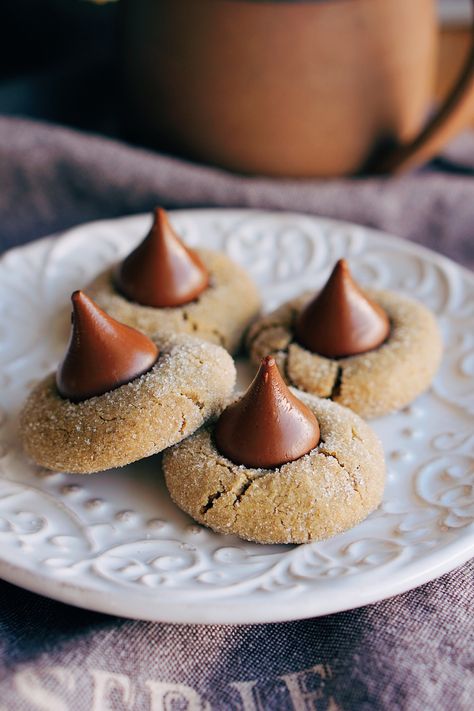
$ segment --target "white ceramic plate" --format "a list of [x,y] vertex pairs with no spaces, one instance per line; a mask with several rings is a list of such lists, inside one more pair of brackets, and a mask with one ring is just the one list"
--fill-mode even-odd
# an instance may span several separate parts
[[[172,212],[172,221],[189,242],[222,250],[249,270],[262,289],[266,310],[307,288],[319,288],[337,258],[347,256],[356,277],[363,283],[407,293],[421,300],[437,314],[446,345],[444,361],[432,389],[403,411],[372,423],[385,445],[389,480],[382,507],[356,528],[327,542],[294,546],[262,546],[219,535],[197,525],[172,504],[163,485],[158,456],[116,471],[88,476],[49,472],[32,464],[22,455],[17,438],[17,413],[31,385],[56,366],[67,341],[69,326],[69,294],[128,251],[146,232],[151,218],[144,216],[87,224],[58,238],[48,238],[7,253],[0,262],[0,576],[20,586],[75,605],[128,617],[177,622],[266,622],[315,616],[364,605],[412,588],[445,573],[468,559],[474,553],[473,436],[474,390],[474,277],[453,263],[413,244],[355,225],[291,214],[228,210]],[[242,384],[251,372],[244,362],[239,365]]]

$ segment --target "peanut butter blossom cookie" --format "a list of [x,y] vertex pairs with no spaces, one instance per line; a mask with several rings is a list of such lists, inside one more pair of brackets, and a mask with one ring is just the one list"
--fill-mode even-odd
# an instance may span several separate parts
[[306,392],[335,401],[368,418],[377,417],[404,407],[429,387],[439,365],[442,353],[442,341],[436,321],[432,313],[420,303],[394,292],[371,289],[363,291],[354,281],[345,260],[341,259],[337,263],[325,286],[318,294],[306,293],[284,304],[271,313],[260,318],[251,327],[248,333],[247,344],[252,360],[257,363],[264,354],[272,353],[288,383]]
[[214,425],[209,425],[166,452],[163,461],[166,482],[173,501],[197,521],[221,533],[235,534],[245,539],[263,543],[299,543],[327,538],[357,525],[380,504],[384,489],[385,467],[382,446],[372,429],[355,413],[328,400],[323,400],[287,387],[280,374],[274,358],[264,358],[254,380],[246,393],[226,408]]
[[158,452],[190,435],[210,417],[219,414],[233,389],[235,378],[235,368],[231,357],[223,348],[186,335],[157,335],[152,339],[110,317],[81,291],[72,294],[73,312],[71,337],[66,354],[56,373],[45,378],[31,393],[21,414],[20,429],[24,449],[35,462],[47,468],[78,473],[94,472],[122,466]]
[[154,213],[154,221],[149,233],[133,252],[121,263],[99,275],[86,290],[103,309],[115,318],[151,336],[163,330],[194,335],[221,345],[232,353],[238,348],[244,331],[260,309],[260,298],[256,287],[244,270],[222,253],[204,249],[192,250],[185,246],[172,227],[164,210],[157,208]]

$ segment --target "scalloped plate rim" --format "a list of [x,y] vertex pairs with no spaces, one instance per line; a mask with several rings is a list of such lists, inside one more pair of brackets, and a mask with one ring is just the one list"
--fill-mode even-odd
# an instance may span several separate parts
[[[341,220],[309,213],[284,210],[270,210],[246,208],[175,208],[167,210],[170,215],[177,214],[183,217],[217,217],[232,214],[240,217],[273,215],[297,219],[306,218],[338,228],[356,228],[377,236],[377,239],[389,244],[395,244],[401,249],[407,249],[423,257],[427,257],[433,262],[438,263],[461,272],[464,276],[474,284],[474,273],[467,268],[446,256],[420,244],[382,230],[346,220]],[[9,255],[21,253],[26,249],[31,249],[35,247],[42,248],[48,243],[54,243],[58,238],[73,237],[77,232],[81,233],[86,229],[103,226],[112,222],[121,224],[140,220],[150,220],[150,215],[146,213],[135,213],[129,215],[93,220],[43,236],[33,241],[8,249],[0,254],[0,262]]]
[[[160,611],[160,600],[148,607],[146,618],[133,612],[131,599],[133,595],[119,590],[112,601],[108,592],[82,587],[78,584],[46,578],[39,578],[35,573],[0,559],[0,577],[4,580],[32,592],[66,604],[96,612],[133,619],[176,624],[254,624],[293,621],[343,612],[379,602],[415,589],[436,579],[464,564],[474,556],[474,542],[467,548],[460,540],[447,545],[445,550],[454,549],[454,553],[436,565],[426,565],[432,559],[440,558],[437,552],[428,554],[423,558],[424,566],[420,571],[419,561],[413,561],[404,569],[405,575],[395,583],[386,583],[358,589],[358,599],[343,600],[337,585],[325,588],[325,597],[329,598],[325,605],[320,604],[316,611],[313,606],[317,589],[298,594],[297,605],[292,605],[292,593],[279,601],[275,593],[270,605],[245,607],[236,605],[235,597],[229,602],[212,599],[212,605],[182,602],[174,603],[167,600],[165,609]],[[366,574],[377,576],[377,569]],[[80,595],[87,595],[87,601],[80,600]]]

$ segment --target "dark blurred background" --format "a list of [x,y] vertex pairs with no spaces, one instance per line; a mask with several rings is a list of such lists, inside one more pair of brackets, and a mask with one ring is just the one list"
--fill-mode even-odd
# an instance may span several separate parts
[[116,30],[117,2],[95,4],[81,0],[0,0],[0,113],[27,116],[110,133],[117,132],[117,53]]

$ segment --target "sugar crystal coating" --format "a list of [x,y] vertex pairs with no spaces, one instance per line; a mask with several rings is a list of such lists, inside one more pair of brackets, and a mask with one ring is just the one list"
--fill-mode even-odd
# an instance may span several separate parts
[[423,304],[394,292],[379,290],[366,290],[367,294],[387,312],[391,325],[389,338],[379,348],[364,354],[338,359],[330,359],[309,351],[294,340],[294,324],[303,306],[311,296],[311,292],[307,292],[283,304],[272,312],[260,318],[250,327],[247,337],[247,345],[252,361],[259,362],[261,356],[272,353],[288,383],[317,396],[330,398],[367,418],[377,417],[405,407],[429,386],[440,363],[442,352],[442,341],[436,321],[433,315]]
[[243,268],[221,253],[203,249],[195,249],[210,274],[209,286],[193,302],[177,307],[155,308],[134,303],[118,292],[114,285],[114,268],[110,268],[101,273],[86,289],[87,293],[108,313],[118,320],[150,336],[163,331],[193,335],[222,346],[232,353],[236,351],[241,342],[243,333],[260,310],[260,298],[257,288]]
[[166,452],[163,459],[166,484],[173,500],[197,521],[221,533],[235,534],[245,539],[263,543],[301,543],[327,538],[350,528],[361,521],[381,503],[385,480],[385,466],[382,445],[370,427],[355,413],[334,403],[292,389],[293,393],[313,411],[320,425],[321,439],[317,446],[300,458],[275,469],[257,469],[235,464],[220,453],[215,446],[211,424]]
[[189,435],[210,418],[217,416],[226,404],[235,382],[235,367],[229,354],[222,348],[185,335],[162,334],[154,339],[161,352],[158,361],[149,372],[114,390],[78,403],[63,399],[57,391],[53,374],[44,379],[31,393],[21,413],[20,432],[24,448],[28,455],[39,464],[49,469],[86,473],[118,467],[159,452]]

